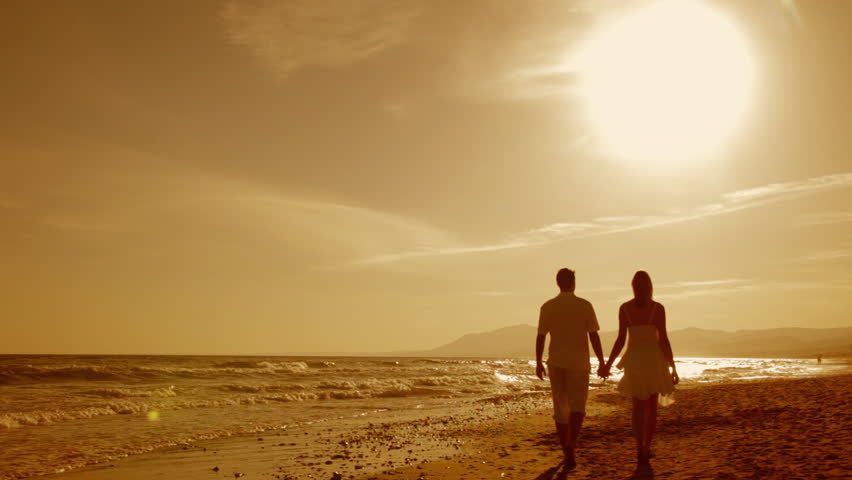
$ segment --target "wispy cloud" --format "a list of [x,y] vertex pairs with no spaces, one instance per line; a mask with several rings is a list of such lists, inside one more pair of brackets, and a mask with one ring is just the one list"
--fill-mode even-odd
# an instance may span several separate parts
[[37,220],[42,225],[53,229],[74,232],[84,232],[115,233],[131,231],[133,228],[125,223],[109,221],[105,219],[91,218],[73,214],[66,215],[51,215]]
[[513,4],[488,0],[470,0],[463,2],[431,2],[427,0],[360,0],[354,1],[278,0],[227,0],[220,12],[227,40],[233,44],[247,47],[263,64],[283,77],[305,67],[346,67],[407,43],[435,62],[440,85],[450,93],[459,92],[466,96],[485,98],[530,98],[565,93],[573,82],[573,74],[564,65],[565,50],[576,30],[569,27],[569,15],[589,14],[589,9],[577,7],[587,2],[565,2],[561,0],[541,0],[532,8],[520,8]]
[[[171,172],[166,176],[151,178],[150,189],[157,192],[155,196],[115,195],[114,201],[79,205],[73,202],[55,205],[34,215],[32,221],[47,230],[77,235],[101,235],[145,232],[145,237],[166,236],[169,243],[191,243],[200,248],[209,246],[244,249],[249,245],[263,244],[267,252],[278,249],[282,256],[298,260],[315,268],[338,268],[354,259],[378,255],[382,252],[432,248],[457,242],[456,237],[425,222],[402,215],[340,200],[327,200],[325,195],[298,195],[253,182],[245,182],[192,172]],[[113,179],[121,185],[122,173]]]
[[[831,291],[840,291],[852,290],[852,282],[848,281],[810,282],[781,281],[762,281],[751,279],[720,279],[718,280],[690,281],[680,281],[664,284],[655,285],[655,297],[664,300],[677,300],[689,298],[737,294],[760,291],[818,290]],[[630,292],[630,285],[619,287],[610,287],[584,288],[582,292],[618,292],[625,293]]]
[[748,280],[742,279],[721,279],[719,280],[691,281],[681,281],[668,285],[675,287],[698,287],[715,286],[736,284],[740,284]]
[[454,245],[384,254],[362,259],[356,262],[360,264],[380,264],[415,258],[468,254],[540,246],[572,239],[620,233],[676,224],[758,207],[815,193],[852,185],[852,173],[843,173],[795,181],[765,185],[722,194],[718,201],[686,209],[671,210],[654,216],[643,216],[623,215],[600,217],[589,221],[571,222],[559,222],[509,235],[502,241],[477,245]]
[[827,250],[812,252],[798,259],[801,262],[823,262],[840,260],[852,257],[852,251],[845,249],[834,249],[830,250]]
[[807,226],[830,225],[852,222],[852,212],[846,211],[842,211],[840,212],[826,212],[809,214],[799,217],[798,222],[798,226]]
[[[531,6],[520,7],[516,3],[487,0],[466,0],[462,2],[439,2],[424,0],[364,0],[342,1],[305,0],[227,0],[220,12],[227,40],[233,44],[247,47],[265,66],[285,77],[305,67],[341,67],[354,64],[401,45],[409,44],[422,56],[436,63],[437,78],[449,92],[476,99],[527,99],[569,94],[576,84],[577,73],[568,60],[571,51],[587,33],[588,28],[624,10],[653,1],[626,2],[614,0],[538,0]],[[801,24],[794,0],[779,0],[766,5],[767,11]]]
[[778,0],[780,5],[786,12],[789,16],[795,23],[799,27],[804,27],[803,21],[798,8],[796,0]]
[[[754,290],[759,287],[750,279],[732,278],[730,279],[696,280],[680,281],[655,285],[656,296],[663,299],[675,299],[736,293]],[[631,288],[628,284],[617,287],[610,286],[604,287],[584,288],[582,292],[594,292],[598,293],[615,292],[629,292]]]
[[838,290],[852,290],[852,282],[848,281],[844,282],[833,282],[778,282],[771,284],[772,288],[787,290],[823,290],[827,291]]
[[[378,255],[383,251],[409,249],[430,249],[436,246],[455,243],[456,237],[427,223],[401,215],[363,206],[353,205],[343,202],[299,197],[261,185],[208,178],[203,181],[197,180],[181,189],[182,198],[171,201],[172,205],[181,205],[190,210],[183,213],[201,218],[222,228],[278,243],[283,250],[320,253],[324,263],[315,267],[334,268],[347,265],[352,259]],[[219,218],[210,218],[210,212],[216,212]]]
[[224,23],[227,39],[234,44],[248,47],[265,64],[284,77],[300,68],[311,66],[330,67],[347,65],[363,60],[397,45],[406,39],[413,21],[424,9],[420,1],[372,0],[342,1],[291,0],[287,1],[261,0],[257,1],[229,0],[219,13]]
[[515,295],[511,292],[505,291],[478,291],[471,293],[475,296],[494,297],[510,296]]
[[678,292],[666,293],[661,293],[658,298],[665,299],[676,299],[691,298],[701,296],[707,296],[726,295],[740,293],[757,290],[759,287],[756,285],[748,285],[739,285],[720,288],[692,288]]

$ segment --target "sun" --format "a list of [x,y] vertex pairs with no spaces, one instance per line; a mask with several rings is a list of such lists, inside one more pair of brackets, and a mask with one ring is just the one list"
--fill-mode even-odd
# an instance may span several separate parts
[[579,72],[578,92],[599,147],[608,155],[658,169],[669,169],[709,158],[727,143],[741,125],[754,97],[756,66],[743,33],[732,21],[703,2],[686,0],[659,0],[607,22],[585,39],[572,57],[571,63]]

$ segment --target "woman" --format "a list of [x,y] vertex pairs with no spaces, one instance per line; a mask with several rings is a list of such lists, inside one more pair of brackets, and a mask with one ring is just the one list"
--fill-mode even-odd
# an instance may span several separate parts
[[622,304],[619,310],[619,333],[608,360],[602,368],[602,376],[608,376],[612,365],[624,346],[626,336],[628,341],[627,350],[617,367],[624,370],[624,374],[618,385],[619,391],[633,398],[632,424],[637,444],[637,455],[639,464],[647,464],[651,456],[651,441],[656,425],[658,396],[671,394],[679,380],[670,343],[667,336],[665,310],[662,304],[652,300],[653,287],[649,274],[644,271],[637,271],[632,280],[634,298]]

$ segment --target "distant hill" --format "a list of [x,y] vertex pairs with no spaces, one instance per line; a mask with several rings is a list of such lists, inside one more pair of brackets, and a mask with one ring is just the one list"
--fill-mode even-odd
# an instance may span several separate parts
[[[676,357],[801,357],[822,354],[852,353],[852,327],[823,329],[803,328],[783,328],[759,330],[741,330],[733,332],[692,328],[670,331],[669,335]],[[534,357],[534,340],[537,328],[526,323],[486,332],[467,334],[454,341],[431,350],[407,353],[419,356],[467,357]],[[618,332],[600,332],[605,355],[609,353]]]

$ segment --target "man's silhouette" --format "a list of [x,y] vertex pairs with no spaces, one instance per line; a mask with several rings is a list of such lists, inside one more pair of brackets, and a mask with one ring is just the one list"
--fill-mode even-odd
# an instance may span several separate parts
[[[569,468],[575,467],[574,450],[584,418],[591,368],[588,344],[590,339],[600,366],[604,364],[603,354],[598,333],[599,327],[591,302],[574,295],[575,285],[575,272],[564,267],[557,272],[556,280],[561,293],[541,306],[536,343],[536,374],[542,381],[545,374],[550,375],[556,427],[565,458],[565,465]],[[548,332],[551,336],[546,371],[542,361],[545,339]]]

